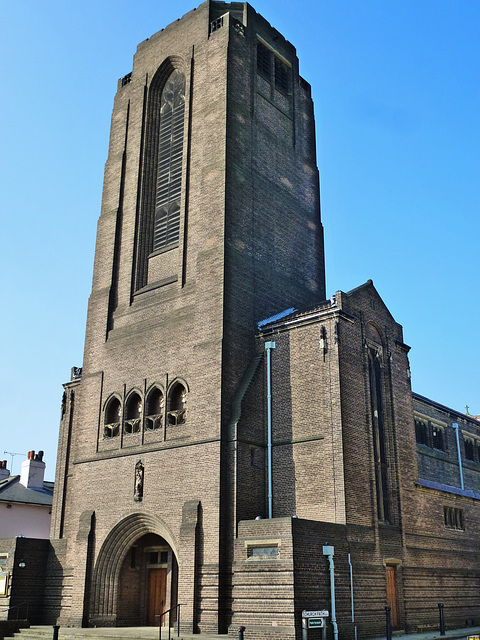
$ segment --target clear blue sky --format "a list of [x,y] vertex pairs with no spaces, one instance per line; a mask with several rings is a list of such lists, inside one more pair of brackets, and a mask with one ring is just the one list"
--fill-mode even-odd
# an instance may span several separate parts
[[[297,47],[302,75],[311,83],[316,110],[318,163],[321,175],[322,215],[325,228],[328,295],[339,289],[347,291],[371,278],[397,321],[404,326],[404,340],[411,345],[412,389],[457,410],[480,414],[480,354],[478,331],[480,311],[478,255],[480,191],[480,2],[473,0],[309,0],[297,2],[258,0],[253,6]],[[2,231],[1,397],[0,460],[4,450],[23,454],[14,459],[15,474],[27,449],[46,450],[47,477],[53,480],[62,388],[73,365],[81,366],[87,301],[90,290],[96,225],[100,209],[103,169],[107,154],[110,118],[117,79],[130,71],[137,44],[196,6],[193,1],[139,0],[3,0],[0,5],[2,75],[0,168]]]

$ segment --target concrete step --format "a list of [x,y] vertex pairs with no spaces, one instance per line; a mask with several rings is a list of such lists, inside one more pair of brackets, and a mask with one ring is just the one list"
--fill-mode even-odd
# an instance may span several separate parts
[[[60,627],[57,640],[159,640],[159,631],[158,627],[136,627],[94,628]],[[53,640],[53,626],[33,625],[30,628],[22,630],[14,635],[15,640]],[[180,640],[228,640],[228,635],[199,634],[193,635],[180,632]],[[162,628],[161,640],[168,640],[168,628]],[[177,630],[172,628],[170,632],[171,640],[179,640],[177,634]]]

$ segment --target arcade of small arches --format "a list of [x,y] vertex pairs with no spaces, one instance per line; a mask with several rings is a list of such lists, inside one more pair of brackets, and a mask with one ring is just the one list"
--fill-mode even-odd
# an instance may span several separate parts
[[105,403],[103,415],[103,439],[117,438],[121,433],[128,435],[151,431],[157,431],[167,426],[175,427],[185,423],[187,418],[187,405],[188,387],[185,381],[175,380],[168,388],[166,393],[161,385],[155,384],[145,393],[133,388],[122,401],[120,394],[112,394]]

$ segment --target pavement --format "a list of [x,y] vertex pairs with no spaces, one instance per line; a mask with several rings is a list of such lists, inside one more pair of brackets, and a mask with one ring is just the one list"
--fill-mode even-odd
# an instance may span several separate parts
[[[451,629],[446,630],[445,635],[441,636],[439,630],[425,631],[427,632],[408,634],[398,634],[393,631],[393,640],[451,640],[460,639],[467,640],[469,636],[480,636],[480,627],[467,627],[469,628]],[[382,637],[368,639],[371,640],[385,640],[385,636],[380,636]]]

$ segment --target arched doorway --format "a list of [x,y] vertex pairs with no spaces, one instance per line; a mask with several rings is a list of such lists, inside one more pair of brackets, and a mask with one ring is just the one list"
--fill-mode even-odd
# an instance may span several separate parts
[[[157,626],[162,613],[177,605],[178,577],[177,544],[172,534],[163,522],[158,518],[144,514],[132,514],[116,525],[108,535],[101,547],[94,570],[89,621],[90,625],[105,626]],[[162,624],[168,624],[168,615],[166,620],[162,618]]]
[[152,533],[147,533],[133,543],[124,559],[120,570],[119,579],[117,614],[117,626],[158,626],[161,620],[162,626],[168,625],[168,616],[161,615],[176,605],[176,599],[178,579],[178,567],[174,553],[164,538]]

